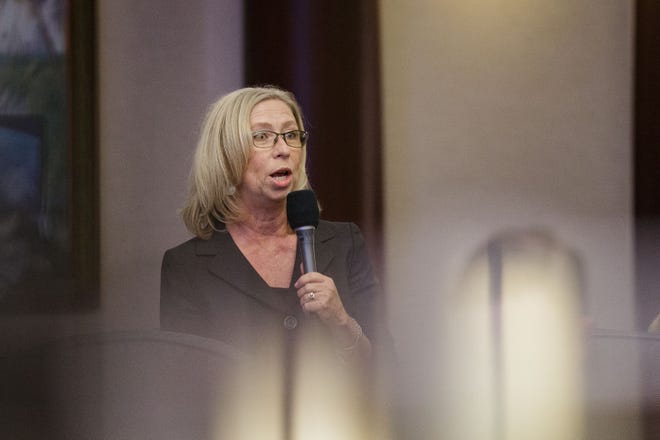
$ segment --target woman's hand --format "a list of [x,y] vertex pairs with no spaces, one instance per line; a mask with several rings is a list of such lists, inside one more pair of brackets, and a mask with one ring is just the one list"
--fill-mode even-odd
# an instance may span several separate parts
[[346,312],[333,279],[317,272],[310,272],[301,276],[294,285],[296,289],[301,306],[306,313],[315,313],[325,325],[330,328],[339,349],[339,355],[344,361],[355,360],[368,360],[371,356],[371,344],[369,340],[363,333],[360,324]]
[[321,320],[325,324],[333,328],[342,327],[346,325],[351,319],[344,307],[334,282],[333,279],[317,272],[310,272],[301,276],[294,285],[297,291],[301,306],[305,312],[316,314]]

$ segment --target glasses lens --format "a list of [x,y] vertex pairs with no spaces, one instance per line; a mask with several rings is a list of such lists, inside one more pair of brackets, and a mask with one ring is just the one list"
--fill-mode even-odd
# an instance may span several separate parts
[[282,134],[286,143],[290,146],[299,148],[303,146],[303,132],[298,130],[293,130],[295,131],[290,131]]
[[269,148],[273,146],[275,137],[277,134],[273,132],[269,131],[257,131],[252,134],[254,146],[261,148]]

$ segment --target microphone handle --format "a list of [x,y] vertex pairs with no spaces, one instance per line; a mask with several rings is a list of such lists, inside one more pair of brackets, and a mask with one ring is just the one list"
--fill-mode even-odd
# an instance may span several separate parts
[[303,226],[296,229],[297,236],[301,247],[304,273],[313,272],[317,272],[316,265],[315,250],[314,239],[315,227],[311,226]]

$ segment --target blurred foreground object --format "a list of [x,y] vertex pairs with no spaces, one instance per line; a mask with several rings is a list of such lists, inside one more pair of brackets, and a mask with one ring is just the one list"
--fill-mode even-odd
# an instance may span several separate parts
[[576,254],[543,231],[513,231],[495,237],[471,261],[462,279],[449,339],[449,390],[456,403],[452,426],[448,427],[451,438],[492,439],[584,439],[585,418],[582,404],[584,398],[582,373],[583,357],[583,320],[581,264]]

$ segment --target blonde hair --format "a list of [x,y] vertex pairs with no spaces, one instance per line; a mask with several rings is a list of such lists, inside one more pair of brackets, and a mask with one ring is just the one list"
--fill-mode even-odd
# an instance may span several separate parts
[[[236,189],[240,184],[248,163],[253,146],[250,123],[250,116],[253,109],[260,102],[271,99],[280,100],[289,106],[300,130],[304,130],[301,109],[292,93],[272,86],[242,88],[223,96],[211,106],[205,118],[193,160],[187,199],[181,212],[184,222],[189,231],[200,238],[208,239],[217,228],[217,223],[232,223],[240,220],[242,214]],[[308,178],[305,170],[306,158],[306,148],[302,148],[301,166],[293,173],[293,190],[309,188]]]

